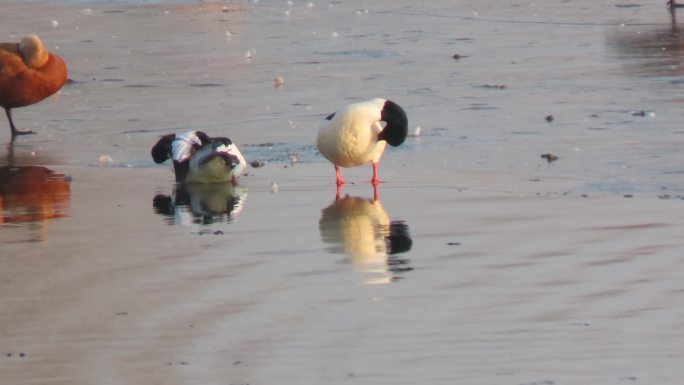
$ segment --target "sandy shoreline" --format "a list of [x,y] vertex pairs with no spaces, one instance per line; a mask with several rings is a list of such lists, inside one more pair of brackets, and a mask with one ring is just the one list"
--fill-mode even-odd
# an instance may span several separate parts
[[[645,3],[626,8],[586,1],[577,6],[512,4],[494,8],[489,2],[436,2],[421,6],[405,2],[377,5],[260,2],[164,5],[9,3],[1,6],[14,20],[0,26],[5,41],[30,29],[67,59],[72,81],[58,96],[14,113],[18,126],[39,132],[0,150],[3,165],[45,167],[69,178],[69,191],[40,202],[58,217],[41,221],[2,223],[0,234],[0,383],[23,384],[402,384],[678,384],[682,376],[682,256],[681,107],[680,77],[673,73],[653,75],[678,58],[674,42],[667,56],[634,57],[634,27],[656,32],[668,26],[669,16]],[[408,109],[412,127],[422,126],[423,135],[386,154],[381,166],[377,203],[369,183],[370,166],[345,171],[344,200],[336,202],[332,167],[316,154],[312,141],[319,120],[344,102],[379,95],[396,97]],[[266,162],[241,178],[239,189],[188,192],[205,213],[193,214],[189,203],[177,200],[170,168],[153,165],[148,150],[159,134],[192,129],[231,136],[248,159]],[[551,164],[539,156],[553,151],[561,158]],[[589,14],[600,15],[588,25],[573,25]],[[285,86],[274,89],[274,76],[284,76]],[[394,235],[395,255],[386,240]],[[98,165],[103,154],[113,161]],[[11,209],[5,197],[3,216]],[[467,56],[455,62],[455,51]]]

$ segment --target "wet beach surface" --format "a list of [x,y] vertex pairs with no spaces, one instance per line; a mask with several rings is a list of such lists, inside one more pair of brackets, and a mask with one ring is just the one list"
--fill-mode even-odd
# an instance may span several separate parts
[[[163,383],[168,384],[397,384],[678,384],[682,376],[684,309],[682,225],[684,198],[683,47],[678,25],[660,2],[565,2],[549,4],[480,1],[359,3],[262,1],[230,3],[6,3],[2,11],[13,19],[0,25],[3,42],[34,32],[67,61],[71,83],[42,103],[13,111],[17,127],[38,132],[0,148],[0,211],[0,381],[15,384]],[[386,153],[380,167],[381,184],[375,201],[369,166],[342,172],[348,182],[336,202],[333,169],[314,149],[318,122],[343,104],[378,96],[394,99],[408,111],[410,129],[421,127],[421,135]],[[160,135],[194,129],[232,138],[247,159],[264,165],[250,168],[237,186],[176,190],[169,165],[154,165],[148,151]],[[0,136],[9,142],[9,127]]]

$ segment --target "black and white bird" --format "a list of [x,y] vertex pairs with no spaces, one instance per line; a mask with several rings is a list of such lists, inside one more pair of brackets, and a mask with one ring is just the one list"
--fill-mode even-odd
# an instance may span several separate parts
[[406,113],[399,105],[390,100],[377,98],[368,101],[351,104],[328,116],[324,125],[320,127],[317,138],[317,146],[320,153],[334,165],[337,185],[341,186],[344,181],[340,174],[339,167],[356,167],[370,162],[373,168],[372,185],[378,185],[378,164],[387,144],[395,147],[401,145],[407,137],[408,129],[408,121]]
[[160,165],[168,159],[172,160],[177,183],[213,183],[228,182],[237,183],[237,179],[246,167],[246,161],[234,143],[230,139],[223,137],[209,137],[206,133],[199,131],[191,131],[181,134],[169,134],[161,137],[151,150],[151,154],[154,161]]

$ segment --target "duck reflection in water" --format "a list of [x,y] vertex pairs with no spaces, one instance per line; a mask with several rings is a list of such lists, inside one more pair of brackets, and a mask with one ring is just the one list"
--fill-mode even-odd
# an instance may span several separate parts
[[154,197],[153,202],[154,211],[159,214],[165,216],[169,225],[187,225],[196,224],[205,225],[222,222],[231,222],[234,216],[241,211],[247,195],[245,189],[229,182],[223,183],[199,184],[177,184],[172,195],[165,195],[159,194]]
[[345,196],[341,198],[337,197],[331,205],[323,209],[319,224],[319,228],[323,242],[332,245],[327,249],[332,253],[349,255],[353,265],[368,276],[364,283],[371,284],[384,284],[402,278],[402,274],[412,270],[409,259],[400,257],[399,254],[407,252],[412,248],[412,240],[409,234],[408,225],[402,221],[391,221],[381,204],[376,192],[374,199]]
[[7,224],[27,224],[29,229],[36,232],[31,235],[31,241],[44,241],[46,232],[48,220],[59,218],[66,216],[70,198],[70,184],[67,177],[42,166],[16,166],[10,165],[0,167],[0,225]]

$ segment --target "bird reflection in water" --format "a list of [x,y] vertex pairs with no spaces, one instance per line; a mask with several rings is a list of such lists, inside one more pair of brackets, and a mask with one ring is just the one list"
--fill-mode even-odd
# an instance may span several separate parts
[[677,21],[676,17],[677,13],[675,8],[671,8],[671,22],[657,25],[635,25],[623,26],[609,31],[607,35],[607,44],[615,53],[618,58],[626,61],[621,70],[631,75],[652,76],[667,76],[672,77],[684,75],[684,33]]
[[44,240],[47,220],[66,216],[70,197],[70,184],[67,177],[42,166],[18,166],[10,165],[0,167],[0,224],[15,224],[24,223],[28,224],[29,228],[37,230],[34,241],[40,241]]
[[154,197],[153,202],[154,212],[167,217],[167,223],[171,225],[190,225],[195,224],[206,225],[223,222],[231,222],[234,216],[241,211],[246,197],[246,191],[241,187],[226,181],[226,183],[196,184],[177,184],[172,195],[165,195],[159,194]]
[[412,240],[409,234],[408,225],[402,221],[391,221],[387,213],[382,206],[376,194],[374,199],[345,196],[341,198],[337,197],[331,205],[323,209],[319,224],[319,228],[323,242],[331,245],[327,250],[336,254],[347,254],[350,258],[353,265],[368,276],[364,283],[371,284],[384,284],[402,278],[404,273],[412,270],[409,259],[400,257],[399,254],[407,252],[412,248]]

